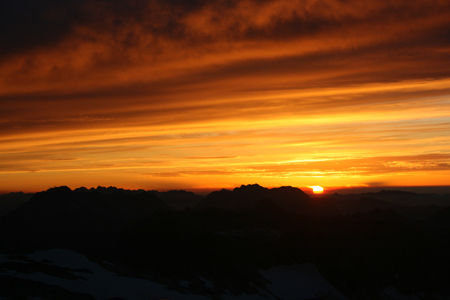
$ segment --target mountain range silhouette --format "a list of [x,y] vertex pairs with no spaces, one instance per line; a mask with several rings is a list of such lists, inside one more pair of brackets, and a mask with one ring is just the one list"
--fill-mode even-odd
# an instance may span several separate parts
[[[203,196],[190,192],[179,190],[165,192],[121,189],[113,187],[79,188],[58,187],[34,194],[17,193],[0,196],[0,211],[6,212],[0,217],[0,253],[17,256],[44,250],[69,249],[99,262],[109,261],[111,271],[125,276],[144,277],[183,293],[191,293],[219,299],[226,293],[251,294],[268,288],[269,284],[262,275],[261,270],[297,264],[314,263],[323,275],[340,291],[350,299],[387,299],[380,296],[386,288],[393,287],[406,294],[445,297],[450,296],[448,285],[450,281],[450,196],[443,194],[425,194],[397,191],[385,191],[355,194],[332,194],[314,197],[295,187],[266,188],[255,184],[241,186],[231,190],[219,190]],[[0,268],[23,272],[25,267],[16,263],[0,263]],[[197,286],[200,278],[206,278],[215,288]],[[44,272],[43,265],[34,264],[27,267]],[[28,282],[17,281],[19,285],[31,286]],[[49,287],[42,287],[42,291],[48,291]],[[10,283],[11,277],[3,277]],[[188,288],[179,282],[187,282]]]

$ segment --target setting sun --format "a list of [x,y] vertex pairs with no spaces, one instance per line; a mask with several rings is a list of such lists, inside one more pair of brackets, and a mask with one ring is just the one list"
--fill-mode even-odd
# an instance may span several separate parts
[[312,186],[309,188],[311,188],[314,194],[320,194],[324,192],[324,188],[320,186]]

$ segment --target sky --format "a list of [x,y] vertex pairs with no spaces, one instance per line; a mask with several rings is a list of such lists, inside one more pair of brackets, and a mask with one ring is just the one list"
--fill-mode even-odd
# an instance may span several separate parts
[[179,189],[226,188],[256,182],[269,187],[286,185],[299,186],[320,185],[326,187],[377,186],[450,185],[450,0],[245,0],[239,1],[125,0],[14,0],[0,3],[0,191],[34,191],[61,185],[73,187],[98,185],[150,189]]

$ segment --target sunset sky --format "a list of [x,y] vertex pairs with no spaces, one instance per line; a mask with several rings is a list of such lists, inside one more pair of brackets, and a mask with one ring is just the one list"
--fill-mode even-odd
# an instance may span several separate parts
[[36,191],[59,185],[82,186],[112,185],[127,188],[159,189],[186,188],[227,188],[249,183],[258,183],[268,187],[286,185],[300,186],[319,185],[326,187],[341,186],[450,185],[450,0],[346,0],[208,1],[156,0],[152,1],[60,0],[14,0],[0,3],[0,191]]

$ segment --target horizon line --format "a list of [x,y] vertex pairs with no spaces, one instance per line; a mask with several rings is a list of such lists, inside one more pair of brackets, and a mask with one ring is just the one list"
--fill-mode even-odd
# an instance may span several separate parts
[[[139,190],[148,191],[166,192],[171,191],[183,191],[192,192],[198,194],[207,194],[215,191],[226,190],[233,190],[242,186],[257,185],[269,189],[284,187],[291,187],[300,189],[307,193],[312,193],[311,185],[307,186],[279,185],[281,186],[264,186],[257,183],[248,183],[239,185],[226,187],[194,187],[192,188],[184,187],[165,188],[161,189],[153,188],[137,188],[108,185],[85,186],[59,185],[51,186],[38,190],[12,190],[8,191],[4,190],[0,190],[0,195],[15,193],[21,193],[32,194],[48,190],[54,188],[66,186],[72,190],[83,188],[89,189],[104,188],[113,188],[131,191],[135,191]],[[365,185],[341,186],[323,186],[325,195],[337,191],[352,191],[394,189],[411,189],[415,190],[422,189],[426,190],[441,189],[445,190],[448,189],[448,191],[444,191],[444,193],[450,193],[450,185],[371,185],[373,186]]]

